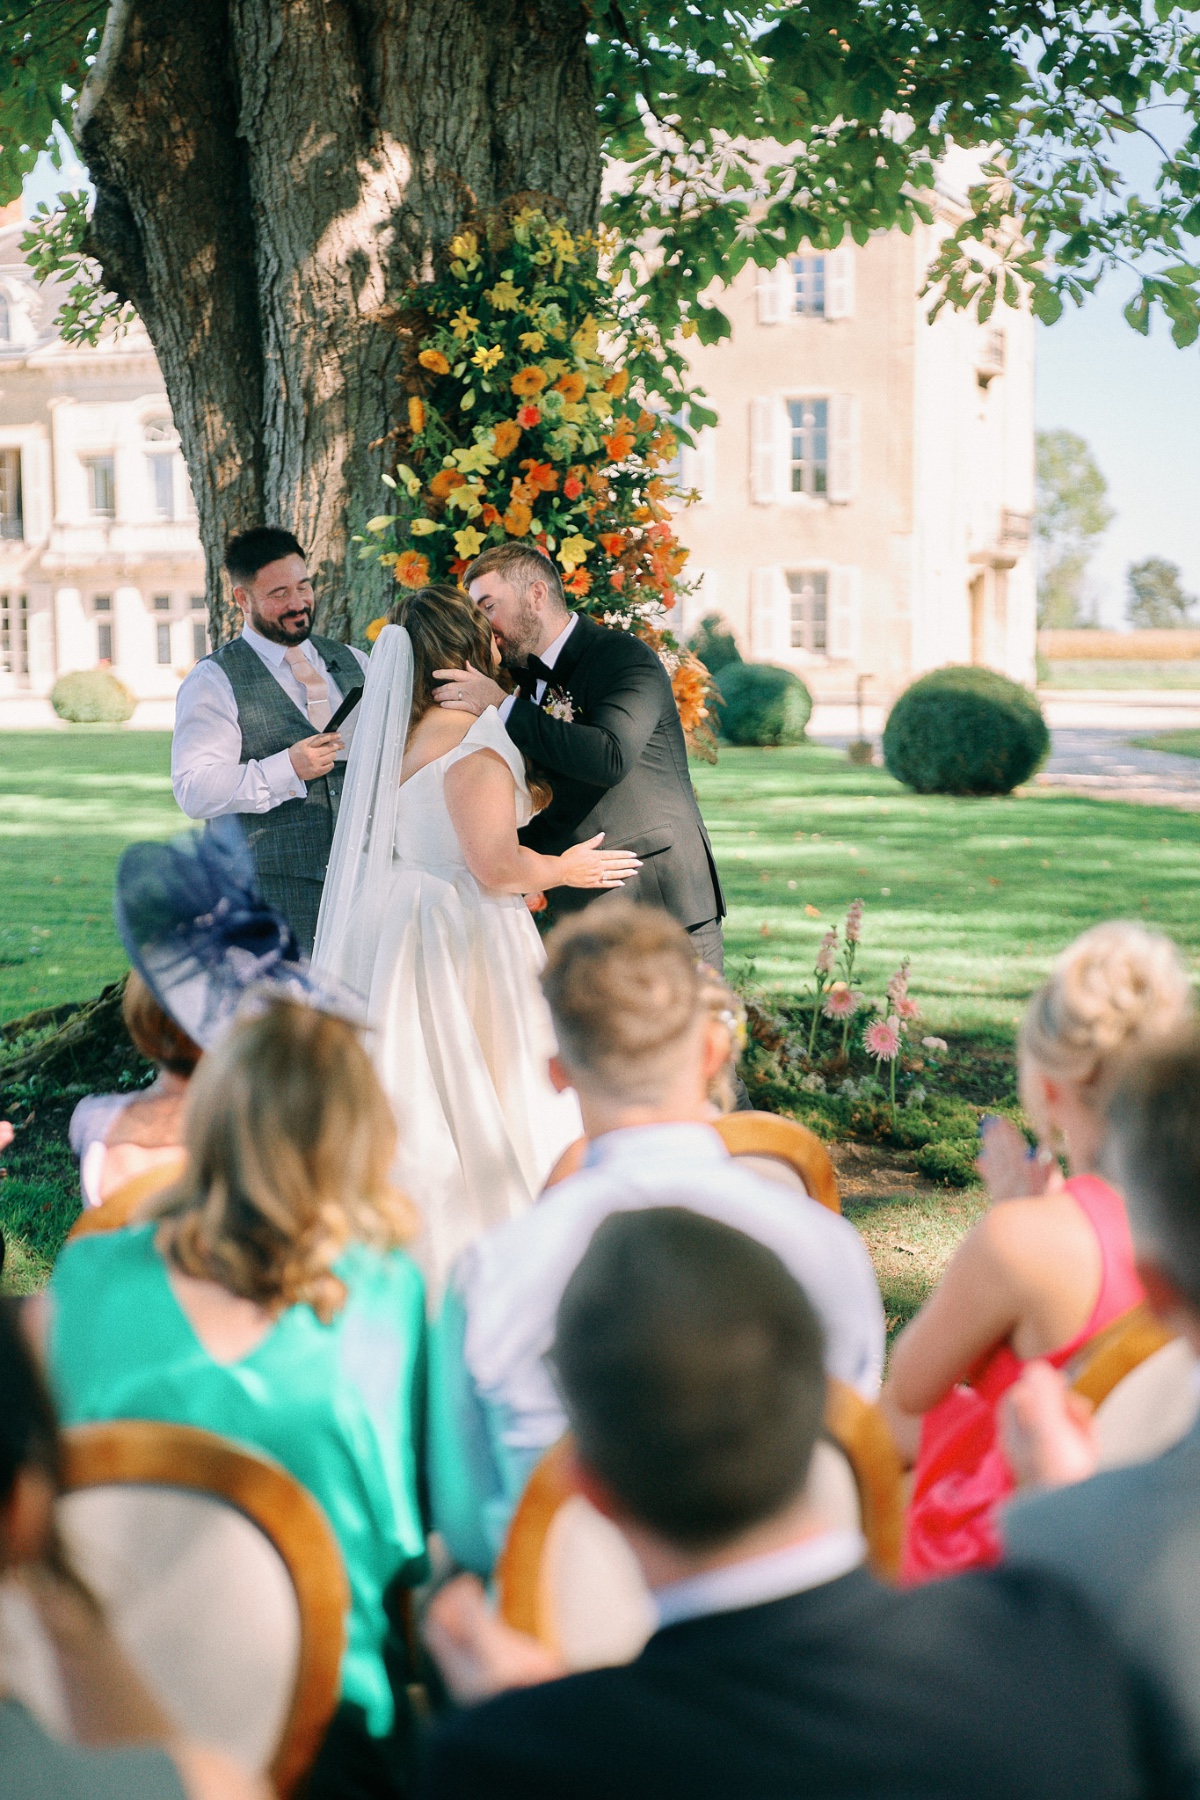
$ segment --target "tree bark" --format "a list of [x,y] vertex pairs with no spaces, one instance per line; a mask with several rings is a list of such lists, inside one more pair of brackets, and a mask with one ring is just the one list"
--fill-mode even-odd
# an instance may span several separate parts
[[309,551],[322,628],[344,638],[384,608],[390,587],[384,571],[358,562],[351,538],[384,505],[385,435],[397,419],[399,344],[379,311],[426,275],[463,217],[525,192],[554,196],[577,228],[594,224],[600,204],[600,151],[586,38],[587,12],[577,0],[188,0],[112,0],[102,50],[81,98],[77,136],[98,190],[91,245],[109,285],[135,304],[157,351],[192,481],[208,566],[208,599],[217,640],[232,628],[219,565],[225,537],[258,522],[293,529]]

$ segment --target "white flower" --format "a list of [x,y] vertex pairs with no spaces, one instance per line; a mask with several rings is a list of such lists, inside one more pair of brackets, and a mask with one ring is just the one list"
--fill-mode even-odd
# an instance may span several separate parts
[[935,1051],[946,1051],[948,1047],[947,1041],[937,1036],[926,1036],[921,1041],[924,1048]]
[[570,696],[562,689],[554,688],[548,690],[544,698],[541,710],[550,716],[564,722],[573,722],[575,718],[574,706]]
[[905,1104],[912,1107],[920,1106],[927,1097],[927,1091],[925,1087],[918,1084],[909,1091]]

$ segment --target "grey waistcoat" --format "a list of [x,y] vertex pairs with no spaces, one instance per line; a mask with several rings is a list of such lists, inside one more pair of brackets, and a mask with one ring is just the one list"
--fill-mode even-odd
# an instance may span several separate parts
[[[346,766],[339,762],[328,776],[306,782],[307,798],[287,800],[266,813],[242,815],[247,837],[259,874],[307,881],[324,881]],[[212,654],[233,687],[241,736],[241,761],[261,760],[315,734],[307,715],[288,697],[257,653],[238,637]],[[345,645],[314,635],[311,640],[343,694],[364,682],[364,671]]]

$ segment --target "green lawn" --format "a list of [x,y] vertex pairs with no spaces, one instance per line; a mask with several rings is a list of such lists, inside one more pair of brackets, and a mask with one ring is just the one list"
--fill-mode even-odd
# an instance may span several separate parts
[[187,823],[172,798],[169,775],[170,733],[75,727],[68,731],[0,732],[0,1022],[40,1008],[88,998],[125,970],[126,962],[112,920],[112,875],[122,847],[134,839],[171,835]]
[[1200,730],[1190,729],[1182,729],[1155,734],[1151,736],[1129,740],[1137,747],[1196,757],[1200,757]]
[[1035,789],[1009,798],[974,800],[915,796],[879,769],[855,769],[840,752],[807,746],[780,750],[723,750],[717,766],[695,765],[693,776],[716,851],[731,908],[726,933],[733,968],[752,960],[755,982],[786,993],[806,984],[821,935],[856,895],[867,903],[862,955],[870,991],[878,992],[902,956],[912,957],[911,988],[932,1031],[1016,1025],[1024,1001],[1060,949],[1088,924],[1120,915],[1158,924],[1176,939],[1193,967],[1200,963],[1200,817],[1171,809],[1106,802]]
[[1046,666],[1048,671],[1038,684],[1043,688],[1071,690],[1106,689],[1115,690],[1200,689],[1200,660],[1143,661],[1138,659],[1098,658],[1091,660],[1069,660],[1049,662]]

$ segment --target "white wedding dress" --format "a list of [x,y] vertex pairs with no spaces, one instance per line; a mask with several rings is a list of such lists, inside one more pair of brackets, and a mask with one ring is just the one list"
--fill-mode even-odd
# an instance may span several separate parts
[[514,774],[518,827],[533,815],[522,759],[493,708],[482,713],[455,749],[421,768],[401,785],[399,777],[411,706],[411,647],[402,627],[386,627],[375,644],[351,753],[313,952],[314,966],[348,983],[367,998],[373,1058],[396,1114],[398,1143],[394,1177],[419,1207],[424,1227],[414,1250],[436,1299],[456,1255],[485,1230],[527,1209],[562,1150],[583,1132],[576,1096],[554,1092],[545,1067],[554,1046],[549,1014],[537,980],[545,958],[536,927],[521,897],[484,890],[469,871],[443,796],[446,771],[481,749],[498,753]]

